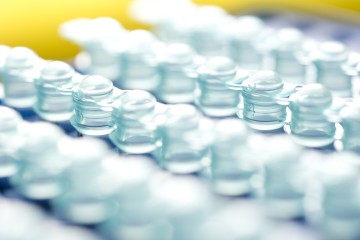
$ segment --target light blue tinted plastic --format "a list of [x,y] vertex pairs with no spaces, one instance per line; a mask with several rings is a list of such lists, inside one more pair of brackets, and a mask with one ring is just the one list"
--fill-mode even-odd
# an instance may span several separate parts
[[[222,236],[226,236],[227,239],[248,239],[250,240],[261,239],[263,234],[262,230],[264,226],[264,218],[262,208],[262,204],[257,201],[252,200],[240,199],[238,198],[237,200],[228,202],[219,209],[211,214],[211,217],[206,218],[204,222],[199,227],[197,234],[197,239],[218,240]],[[269,237],[268,233],[266,237]],[[240,225],[244,227],[239,227]]]
[[88,74],[95,75],[99,75],[103,76],[112,80],[117,80],[120,75],[118,66],[117,65],[116,56],[111,52],[106,51],[105,46],[110,43],[114,42],[118,42],[122,41],[126,33],[121,24],[116,20],[112,18],[106,17],[100,17],[91,20],[90,23],[90,38],[86,40],[83,46],[85,50],[90,56],[91,61],[91,65]]
[[160,131],[162,139],[162,146],[159,155],[159,161],[162,166],[171,172],[180,173],[190,173],[199,171],[203,166],[202,162],[207,152],[207,148],[198,148],[191,144],[189,139],[187,139],[188,135],[198,129],[201,115],[196,108],[191,105],[181,104],[170,106],[165,115],[165,123],[160,127]]
[[214,117],[223,117],[230,116],[235,114],[240,100],[239,91],[228,89],[225,82],[235,79],[237,76],[237,68],[233,61],[225,57],[215,57],[210,59],[198,69],[197,88],[196,98],[195,103],[206,115]]
[[81,52],[75,57],[74,62],[75,68],[83,74],[100,75],[115,81],[119,76],[119,70],[115,55],[113,53],[106,50],[107,45],[116,42],[121,42],[123,39],[126,32],[117,20],[109,17],[100,17],[95,19],[85,18],[78,18],[68,21],[67,21],[60,26],[60,34],[65,38],[81,46],[83,52]]
[[155,150],[160,140],[160,138],[155,121],[155,108],[157,104],[155,97],[146,91],[138,90],[127,90],[114,104],[114,108],[112,116],[117,128],[110,134],[110,138],[117,147],[125,152],[132,153],[147,153]]
[[303,46],[305,43],[305,37],[301,31],[297,29],[293,28],[285,28],[279,30],[276,34],[275,43],[275,47],[273,51],[273,55],[275,63],[275,71],[277,71],[285,82],[296,84],[302,84],[306,83],[307,71],[307,66],[303,63],[301,63],[298,56],[303,50]]
[[303,199],[305,190],[304,185],[304,173],[300,161],[302,147],[292,141],[290,137],[286,135],[271,137],[267,142],[264,152],[264,184],[265,208],[268,215],[275,218],[286,219],[297,218],[303,216]]
[[41,229],[49,219],[45,215],[36,205],[21,201],[17,199],[1,197],[0,201],[1,221],[2,223],[0,227],[0,239],[29,239],[29,235]]
[[50,121],[62,121],[69,120],[72,114],[73,108],[73,103],[71,95],[66,95],[62,94],[58,89],[65,88],[70,88],[75,85],[72,81],[73,76],[75,72],[71,66],[63,62],[59,61],[49,61],[42,70],[39,78],[35,79],[36,97],[36,102],[34,106],[36,113],[44,119]]
[[258,70],[263,69],[264,65],[264,54],[257,46],[259,42],[265,40],[264,35],[266,28],[262,20],[257,17],[248,15],[250,16],[242,16],[234,19],[232,23],[225,25],[226,31],[230,41],[229,49],[231,58],[237,63],[240,68],[251,70]]
[[36,69],[36,65],[38,65],[40,60],[36,54],[31,50],[27,48],[23,47],[16,47],[12,48],[5,61],[3,69],[3,73],[4,89],[5,97],[4,102],[8,105],[13,107],[22,108],[27,108],[32,106],[35,100],[35,94],[34,79],[38,73]]
[[332,154],[327,162],[322,167],[318,175],[321,182],[321,197],[320,210],[319,227],[325,239],[358,239],[360,236],[359,224],[360,220],[359,195],[358,191],[360,182],[357,165],[359,161],[359,157],[348,153]]
[[324,86],[320,84],[308,84],[290,97],[290,103],[289,107],[291,111],[291,121],[290,126],[291,134],[297,142],[304,146],[315,147],[319,147],[327,145],[333,142],[335,131],[335,124],[328,121],[324,113],[332,104],[332,93]]
[[348,74],[344,68],[345,63],[348,59],[349,53],[347,47],[343,44],[339,42],[323,42],[319,47],[318,53],[317,51],[315,57],[314,62],[316,69],[316,82],[321,83],[331,91],[335,97],[352,97],[352,76]]
[[[161,212],[163,215],[163,219],[165,219],[171,230],[171,235],[167,237],[175,240],[190,239],[208,239],[206,238],[196,238],[201,225],[205,220],[210,218],[216,207],[216,203],[217,197],[213,195],[204,182],[200,179],[193,176],[164,176],[162,180],[157,182],[156,189],[153,190],[155,199],[161,207]],[[165,231],[164,230],[164,234],[170,233]]]
[[125,42],[123,49],[120,49],[119,56],[119,60],[121,76],[119,82],[120,87],[124,89],[129,89],[152,90],[156,87],[159,82],[159,76],[158,72],[156,68],[156,49],[159,43],[153,34],[148,31],[142,30],[135,30],[128,33],[126,37]]
[[22,122],[22,118],[18,112],[11,108],[3,106],[0,106],[0,131],[0,135],[5,136],[13,135],[17,134],[18,129],[18,125]]
[[347,106],[340,110],[339,116],[341,117],[340,123],[343,128],[344,131],[342,139],[343,149],[353,151],[357,153],[360,153],[360,118],[360,107],[359,102],[355,102],[355,103],[349,106]]
[[14,110],[8,107],[0,106],[0,178],[9,177],[16,173],[18,169],[18,162],[16,159],[16,152],[19,146],[19,139],[17,138],[18,132],[18,128],[22,120],[21,116]]
[[111,117],[112,109],[111,105],[114,100],[114,92],[113,83],[108,79],[95,75],[93,76],[89,76],[80,81],[77,90],[73,92],[72,96],[74,104],[74,113],[70,120],[72,125],[81,133],[87,135],[99,136],[109,134],[114,128],[114,124]]
[[240,119],[226,119],[220,121],[216,124],[214,136],[214,142],[211,146],[211,183],[214,190],[218,193],[223,195],[234,196],[241,195],[249,193],[253,190],[251,184],[251,179],[257,171],[257,167],[253,160],[248,158],[244,153],[249,151],[247,142],[249,133],[245,124]]
[[61,129],[55,125],[44,122],[37,122],[35,123],[28,123],[28,125],[24,126],[20,132],[23,144],[17,153],[19,164],[19,171],[13,176],[11,180],[17,190],[27,198],[41,200],[53,198],[63,193],[64,189],[63,172],[68,164],[68,160],[66,159],[59,153],[58,144],[65,135]]
[[[160,205],[153,197],[151,191],[152,183],[154,176],[157,172],[155,167],[150,159],[140,156],[123,156],[113,160],[113,164],[108,165],[114,169],[113,172],[119,176],[120,180],[120,184],[118,189],[114,195],[114,200],[118,206],[113,212],[109,220],[101,224],[100,231],[109,239],[133,239],[164,240],[169,239],[169,230],[171,232],[170,226],[164,218],[164,205]],[[158,188],[157,183],[155,188]]]
[[265,131],[279,129],[285,124],[286,114],[286,107],[278,104],[275,102],[274,98],[283,91],[284,84],[278,73],[271,71],[258,71],[245,80],[242,85],[243,87],[242,94],[244,102],[243,110],[238,113],[241,118],[253,129]]
[[50,240],[55,240],[59,239],[66,240],[71,240],[75,239],[80,240],[100,240],[101,238],[95,233],[85,228],[78,226],[72,226],[66,223],[62,223],[54,224],[52,220],[47,219],[45,222],[38,225],[40,229],[38,231],[34,231],[34,234],[28,235],[25,237],[29,240],[35,240],[40,238],[44,238]]
[[[180,2],[179,0],[174,6],[174,2],[170,3],[173,9],[170,11],[166,11],[166,16],[162,19],[154,24],[154,31],[159,38],[163,41],[167,43],[184,43],[189,44],[189,34],[194,24],[193,18],[195,14],[195,9],[193,4],[190,5],[185,2],[187,1]],[[182,6],[176,5],[179,2]],[[182,5],[181,3],[186,3]]]
[[189,76],[190,72],[195,70],[197,63],[195,63],[195,58],[196,56],[191,48],[187,44],[172,44],[166,47],[163,59],[160,60],[159,64],[160,82],[155,91],[157,97],[161,100],[167,103],[186,103],[193,102],[194,98],[195,86],[195,80],[193,77]]
[[6,59],[11,50],[12,49],[8,46],[4,45],[0,45],[0,79],[4,78],[3,77],[3,69],[5,62]]
[[188,42],[197,53],[203,56],[207,57],[224,56],[228,56],[227,44],[228,44],[226,37],[224,37],[222,33],[223,27],[229,20],[227,13],[222,9],[216,6],[209,6],[200,6],[196,11],[194,16],[193,23],[190,29]]
[[86,137],[81,139],[69,139],[61,145],[62,152],[71,163],[64,173],[64,178],[67,183],[67,187],[66,192],[57,198],[52,200],[52,204],[56,213],[70,222],[80,224],[96,224],[108,218],[115,209],[114,203],[111,197],[111,191],[112,187],[116,186],[116,182],[111,182],[111,177],[106,175],[102,161],[109,153],[107,146],[103,141],[96,139]]

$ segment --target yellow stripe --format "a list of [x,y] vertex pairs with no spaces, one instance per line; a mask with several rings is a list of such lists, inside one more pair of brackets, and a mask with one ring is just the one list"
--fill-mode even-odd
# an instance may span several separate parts
[[[42,57],[52,59],[64,59],[72,57],[79,49],[70,43],[60,38],[57,31],[59,24],[67,20],[78,17],[91,17],[108,16],[116,18],[122,22],[126,28],[130,29],[144,26],[130,19],[126,11],[128,5],[131,0],[63,0],[59,1],[39,0],[0,0],[0,44],[6,44],[12,46],[22,45],[30,47],[39,53]],[[355,22],[359,22],[360,1],[342,0],[305,0],[299,1],[277,0],[195,0],[196,3],[203,4],[217,4],[232,13],[237,13],[243,11],[256,10],[263,9],[276,10],[280,9],[307,12],[312,14],[328,16]]]

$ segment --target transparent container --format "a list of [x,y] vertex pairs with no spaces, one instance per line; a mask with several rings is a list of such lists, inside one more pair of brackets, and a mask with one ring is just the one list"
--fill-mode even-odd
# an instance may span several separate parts
[[60,154],[58,143],[66,136],[58,126],[49,123],[43,122],[27,123],[20,129],[19,133],[21,137],[22,144],[17,153],[17,158],[19,162],[19,170],[11,179],[12,184],[15,186],[16,190],[29,199],[38,200],[46,200],[54,198],[60,195],[64,192],[65,184],[63,177],[63,171],[67,168],[69,161]]
[[68,95],[61,94],[58,89],[65,88],[72,88],[76,83],[72,80],[75,73],[72,67],[64,62],[58,61],[49,61],[42,70],[39,78],[35,79],[36,97],[36,102],[34,106],[35,112],[42,118],[48,121],[56,122],[69,120],[72,114],[74,108],[73,103],[72,97]]
[[319,45],[318,51],[314,51],[312,56],[314,64],[316,68],[316,82],[322,84],[332,92],[335,97],[352,97],[352,84],[353,76],[347,72],[346,63],[349,57],[349,51],[345,45],[339,42],[325,42]]
[[106,46],[123,40],[127,32],[116,19],[108,17],[93,18],[95,19],[85,18],[78,18],[63,23],[60,27],[60,34],[65,38],[79,45],[83,50],[75,57],[74,64],[76,69],[83,74],[100,75],[115,81],[120,77],[120,73],[115,55],[107,50]]
[[225,240],[232,240],[236,239],[253,240],[264,239],[266,229],[269,220],[265,220],[263,212],[263,208],[259,201],[246,199],[234,199],[225,202],[219,207],[214,209],[198,228],[195,240],[200,240],[204,239],[211,240],[216,240],[220,239]]
[[114,213],[109,219],[100,225],[99,230],[106,239],[125,239],[164,240],[169,239],[169,232],[171,235],[171,229],[169,225],[163,217],[163,206],[154,199],[151,193],[150,189],[157,174],[161,174],[150,159],[142,156],[121,156],[123,157],[114,158],[106,162],[106,166],[112,173],[118,176],[119,183],[118,188],[114,196],[117,206]]
[[336,149],[339,151],[351,151],[356,153],[360,153],[360,144],[358,134],[360,130],[360,126],[359,122],[360,116],[360,107],[359,102],[355,99],[349,100],[344,100],[340,102],[337,107],[329,110],[325,112],[325,114],[331,122],[338,123],[340,124],[343,130],[343,133],[340,140],[340,144],[334,144]]
[[238,81],[236,78],[235,81],[229,81],[225,84],[231,89],[241,91],[244,103],[243,102],[243,107],[239,108],[237,114],[240,118],[244,120],[248,126],[256,130],[263,131],[269,131],[278,129],[283,127],[286,119],[286,106],[281,105],[277,102],[276,98],[285,98],[287,97],[296,91],[296,86],[290,85],[285,85],[277,72],[269,71],[257,71],[257,72],[250,74],[248,78],[243,81]]
[[1,55],[0,60],[0,81],[3,77],[3,69],[5,62],[6,59],[11,50],[11,48],[9,46],[5,45],[0,45],[0,57]]
[[5,137],[12,136],[16,135],[18,132],[18,128],[21,122],[23,121],[21,116],[18,112],[11,108],[4,106],[0,106],[0,135]]
[[129,7],[129,14],[135,19],[139,21],[147,24],[153,27],[152,29],[161,40],[167,43],[186,43],[189,31],[189,30],[193,25],[194,20],[194,16],[196,16],[196,10],[198,10],[198,6],[191,1],[187,0],[175,1],[164,1],[160,1],[152,2],[143,1],[137,2],[133,2]]
[[164,55],[159,59],[159,63],[158,68],[160,75],[160,82],[155,91],[156,96],[161,100],[167,103],[189,103],[194,101],[195,89],[195,79],[191,75],[191,71],[194,71],[199,64],[199,59],[194,52],[188,45],[184,44],[174,44],[176,43],[166,46]]
[[234,62],[228,58],[224,57],[215,57],[210,59],[198,68],[197,86],[195,104],[207,115],[213,117],[223,117],[235,115],[240,101],[240,96],[238,91],[230,89],[226,86],[226,82],[236,79],[240,81],[247,77],[247,72],[239,72]]
[[284,28],[277,31],[274,41],[274,45],[272,52],[274,58],[275,64],[275,71],[279,73],[285,82],[295,84],[305,84],[307,81],[308,67],[305,62],[300,59],[301,55],[304,51],[305,45],[307,40],[303,33],[299,30],[294,28]]
[[118,98],[122,91],[113,87],[112,81],[100,76],[95,75],[93,76],[88,76],[81,80],[76,88],[72,88],[72,97],[74,104],[74,112],[70,120],[71,123],[78,132],[85,135],[98,136],[103,136],[108,134],[114,130],[115,126],[114,122],[112,120],[112,110],[111,104]]
[[334,140],[336,128],[334,123],[330,121],[325,113],[326,110],[330,109],[333,101],[332,93],[324,86],[320,84],[308,84],[300,89],[297,93],[293,94],[289,99],[289,108],[291,112],[291,121],[289,125],[289,128],[285,129],[293,138],[296,142],[304,146],[311,147],[322,147],[331,144]]
[[264,198],[265,210],[268,216],[279,219],[293,219],[302,217],[304,213],[304,209],[303,202],[305,190],[305,180],[304,175],[305,169],[300,160],[301,160],[302,149],[300,145],[294,143],[290,137],[286,135],[278,135],[270,138],[264,150],[265,159],[263,164],[264,176]]
[[51,201],[55,214],[64,219],[76,224],[96,224],[105,220],[111,216],[116,207],[115,203],[111,197],[114,189],[118,185],[105,172],[102,160],[109,156],[110,151],[104,141],[92,138],[85,137],[80,139],[68,139],[60,144],[62,154],[70,161],[70,164],[64,173],[64,178],[67,183],[66,191],[61,195]]
[[157,70],[156,55],[161,50],[162,46],[157,39],[151,32],[144,30],[133,30],[126,35],[123,42],[108,47],[108,51],[113,52],[117,57],[118,67],[121,73],[121,76],[116,83],[123,89],[136,89],[150,91],[154,90],[159,83],[159,74]]
[[359,175],[359,167],[358,169],[359,156],[348,153],[337,153],[329,156],[327,160],[322,166],[317,176],[320,183],[321,195],[317,203],[321,206],[316,213],[318,222],[315,222],[320,230],[324,239],[341,239],[352,240],[359,239],[360,235],[360,228],[359,230],[360,218],[359,193],[358,191],[360,182]]
[[0,200],[0,213],[1,211],[0,220],[1,223],[0,228],[0,239],[29,239],[29,236],[39,229],[43,224],[49,220],[46,216],[36,205],[15,199],[2,197]]
[[240,68],[250,70],[259,70],[264,68],[265,60],[265,49],[260,49],[260,43],[264,41],[268,31],[264,23],[260,18],[250,15],[246,15],[235,18],[228,24],[223,26],[225,34],[229,40],[228,50],[231,58],[237,63]]
[[[196,239],[197,233],[202,223],[211,217],[211,214],[217,206],[217,197],[210,190],[204,182],[194,176],[177,176],[165,175],[154,180],[152,186],[152,195],[155,200],[161,207],[161,211],[162,217],[166,222],[170,231],[170,235],[168,235],[168,239],[180,240],[185,239],[191,240]],[[164,231],[164,235],[169,233],[169,232]]]
[[[228,41],[226,37],[222,34],[223,28],[226,24],[230,22],[230,16],[221,8],[212,4],[207,6],[198,6],[190,17],[192,21],[192,23],[187,31],[188,31],[187,43],[191,44],[190,45],[198,54],[208,58],[212,57],[221,56],[228,56],[229,54],[227,48]],[[183,19],[184,22],[188,20]]]
[[117,100],[113,104],[114,109],[112,116],[117,128],[110,134],[111,141],[121,150],[128,153],[149,153],[156,149],[160,143],[160,135],[157,128],[156,117],[164,111],[165,106],[157,102],[154,96],[145,91],[139,90],[128,90]]
[[210,181],[215,192],[224,195],[231,196],[235,196],[247,194],[253,191],[251,180],[258,171],[258,167],[256,163],[244,153],[252,151],[247,144],[249,133],[250,133],[245,124],[240,119],[225,119],[216,123],[214,133],[213,142],[211,145],[211,162],[210,166],[211,172],[211,177]]
[[73,239],[80,240],[100,240],[100,238],[97,234],[92,231],[88,229],[77,226],[72,226],[65,223],[62,223],[55,219],[50,218],[38,225],[36,229],[32,229],[31,233],[26,235],[26,239],[30,240],[34,240],[42,238],[49,240],[75,240]]
[[39,74],[39,66],[41,61],[35,52],[34,52],[28,48],[22,47],[16,47],[12,48],[5,61],[2,73],[3,75],[4,91],[5,97],[3,101],[7,105],[12,107],[21,108],[27,108],[32,107],[35,101],[35,93],[34,80]]
[[20,147],[18,135],[19,131],[17,130],[23,121],[19,113],[12,109],[4,106],[0,106],[0,178],[7,178],[15,174],[18,170],[18,162],[16,158],[16,153],[19,147]]
[[207,146],[200,143],[196,144],[191,144],[192,142],[190,135],[198,129],[201,117],[201,115],[194,106],[183,104],[171,105],[168,110],[164,114],[164,123],[160,125],[160,131],[162,139],[162,145],[157,154],[158,162],[159,160],[161,166],[170,171],[176,173],[190,173],[200,171],[203,167],[203,161],[206,157],[208,151]]

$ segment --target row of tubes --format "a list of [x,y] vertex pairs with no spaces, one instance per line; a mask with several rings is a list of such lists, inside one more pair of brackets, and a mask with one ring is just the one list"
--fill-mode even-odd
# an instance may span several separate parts
[[[319,228],[326,238],[343,239],[357,239],[360,235],[357,227],[360,220],[358,209],[358,156],[347,152],[331,154],[325,158],[313,155],[284,136],[260,139],[248,127],[258,131],[271,131],[284,128],[296,142],[309,147],[327,146],[335,140],[337,122],[343,127],[342,149],[358,151],[359,107],[352,82],[357,75],[358,58],[353,59],[344,45],[336,42],[316,43],[305,41],[305,36],[297,29],[282,29],[273,36],[259,18],[251,17],[230,18],[214,7],[198,7],[195,30],[181,32],[186,26],[158,24],[158,32],[173,40],[185,39],[185,43],[165,45],[149,32],[141,30],[125,31],[117,22],[107,18],[78,20],[64,24],[60,30],[64,36],[80,44],[84,50],[75,60],[76,69],[87,75],[78,74],[70,65],[63,62],[42,60],[31,50],[19,47],[11,49],[5,46],[0,47],[0,67],[4,85],[6,105],[20,109],[30,107],[43,119],[54,122],[70,120],[73,127],[82,135],[107,136],[122,151],[128,153],[150,153],[159,165],[173,173],[188,173],[199,172],[207,178],[214,191],[222,195],[233,196],[251,194],[263,197],[268,215],[278,218],[296,218],[305,216],[308,222]],[[231,225],[232,221],[253,222],[221,211],[213,217],[221,227],[204,218],[213,207],[210,195],[194,181],[185,181],[182,185],[166,176],[154,177],[154,167],[147,160],[135,158],[129,161],[109,155],[109,149],[101,142],[91,139],[70,139],[56,126],[43,123],[24,123],[18,113],[2,106],[0,117],[2,153],[2,173],[21,194],[30,199],[50,200],[56,214],[74,223],[87,224],[99,224],[99,230],[112,239],[132,239],[135,230],[150,239],[210,239],[226,235],[235,238],[260,238],[260,226],[247,232]],[[210,117],[220,118],[238,115],[243,121],[235,118],[213,121],[203,116],[198,109]],[[214,29],[226,29],[232,37],[224,40]],[[248,30],[240,33],[224,26],[238,27],[242,25]],[[218,54],[221,49],[227,49],[225,54]],[[175,105],[166,105],[157,101],[154,95],[162,102]],[[319,166],[312,160],[320,158]],[[262,42],[266,43],[264,55]]]
[[[41,60],[32,50],[22,47],[16,47],[9,50],[4,62],[1,73],[4,82],[5,104],[17,108],[33,107],[34,111],[44,120],[56,122],[69,120],[79,133],[94,136],[104,136],[110,133],[110,138],[121,150],[131,153],[151,153],[159,144],[160,135],[169,133],[165,130],[161,133],[162,129],[169,128],[166,119],[176,118],[177,123],[171,123],[172,132],[178,127],[181,134],[183,125],[188,125],[191,131],[196,130],[202,115],[192,104],[166,105],[158,102],[152,94],[144,90],[122,90],[114,86],[112,80],[96,75],[81,75],[65,62]],[[350,98],[333,97],[334,93],[323,84],[317,83],[302,85],[294,85],[284,82],[279,74],[270,70],[248,71],[241,70],[227,57],[215,57],[204,61],[197,68],[190,70],[182,66],[171,65],[170,71],[162,77],[164,81],[177,81],[178,91],[168,88],[166,84],[161,85],[169,99],[176,100],[194,97],[194,104],[208,117],[230,117],[236,114],[251,128],[260,131],[270,131],[283,128],[301,145],[312,147],[322,147],[333,143],[336,133],[336,123],[341,123],[343,130],[342,144],[339,148],[357,150],[359,146],[357,134],[359,106],[356,97]],[[168,46],[171,51],[182,49],[178,44]],[[171,143],[179,140],[169,138]],[[178,139],[182,136],[175,134]]]
[[[41,203],[47,202],[57,218],[74,224],[91,225],[106,239],[132,239],[140,234],[148,239],[212,239],[211,234],[225,234],[236,239],[240,237],[256,237],[265,240],[268,233],[263,228],[270,222],[264,219],[297,219],[302,217],[326,238],[341,239],[356,239],[360,236],[357,224],[360,220],[358,209],[359,169],[359,156],[349,152],[322,154],[307,150],[294,142],[286,135],[267,137],[252,133],[243,122],[235,118],[219,120],[213,127],[213,136],[188,130],[199,130],[195,117],[196,109],[187,105],[177,105],[169,111],[181,112],[182,116],[169,114],[166,126],[172,127],[162,129],[164,145],[161,149],[166,171],[177,173],[189,173],[204,168],[198,173],[201,177],[173,175],[159,168],[148,158],[143,156],[115,154],[104,141],[94,138],[72,138],[67,136],[59,126],[45,122],[27,122],[14,110],[5,106],[0,107],[0,190],[13,187],[20,196]],[[249,196],[252,200],[227,200],[218,196]],[[248,226],[249,220],[253,225],[251,231],[243,227],[229,228],[235,221],[240,226]],[[0,236],[11,236],[20,232],[2,231],[0,226]],[[192,133],[197,135],[197,141],[191,142]],[[213,218],[220,222],[215,226],[211,223]],[[11,222],[11,217],[5,214],[1,217],[7,219]],[[179,120],[187,122],[180,128]],[[171,138],[177,138],[176,147]],[[217,195],[210,193],[208,185]],[[10,192],[4,191],[5,196]]]

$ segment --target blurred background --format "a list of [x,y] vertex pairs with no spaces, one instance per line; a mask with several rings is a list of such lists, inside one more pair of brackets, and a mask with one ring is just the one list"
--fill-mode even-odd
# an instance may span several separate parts
[[[0,7],[0,44],[5,44],[11,46],[24,46],[29,47],[36,51],[41,57],[48,59],[67,59],[73,57],[79,50],[77,46],[61,38],[58,33],[58,28],[61,23],[74,18],[83,17],[92,17],[108,16],[118,19],[126,29],[143,28],[149,27],[135,21],[129,16],[128,10],[132,0],[68,0],[55,1],[41,0],[1,0]],[[254,12],[296,12],[333,19],[337,21],[343,21],[351,24],[360,22],[360,1],[352,0],[305,0],[299,1],[277,0],[194,0],[195,3],[202,4],[214,4],[222,7],[231,13]]]

